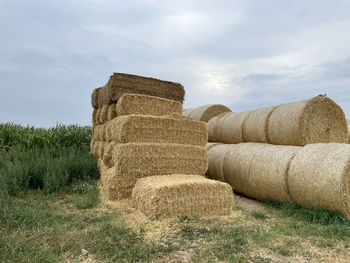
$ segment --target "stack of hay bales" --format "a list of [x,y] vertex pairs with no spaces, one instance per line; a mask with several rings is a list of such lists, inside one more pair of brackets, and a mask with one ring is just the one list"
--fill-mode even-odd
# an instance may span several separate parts
[[207,105],[204,105],[197,108],[188,108],[183,110],[183,116],[193,119],[206,122],[206,123],[212,118],[225,112],[231,112],[231,110],[227,107],[223,105],[219,104],[211,104]]
[[[209,165],[207,174],[209,178],[229,183],[236,192],[252,198],[264,201],[269,200],[284,202],[294,202],[305,207],[330,210],[340,212],[350,217],[350,145],[345,144],[348,133],[345,117],[340,107],[326,97],[317,97],[308,100],[236,114],[222,114],[210,120],[208,126],[216,142],[208,143],[206,147],[209,153]],[[228,141],[222,139],[224,138],[239,144],[222,144]],[[239,143],[243,141],[259,141],[262,143],[252,142]],[[284,144],[290,145],[274,145],[270,142]]]
[[[218,202],[213,202],[214,196],[205,201],[195,195],[199,192],[214,191],[229,187],[227,185],[204,178],[208,163],[208,156],[205,147],[208,136],[206,123],[182,117],[182,105],[184,90],[181,84],[123,74],[114,74],[104,87],[96,89],[92,95],[92,103],[94,107],[93,120],[93,138],[91,142],[91,154],[98,158],[98,165],[101,176],[99,181],[102,198],[109,200],[117,200],[131,197],[133,189],[138,179],[151,177],[146,185],[140,183],[134,195],[135,206],[147,214],[150,206],[138,205],[139,193],[151,193],[156,196],[161,193],[170,196],[178,205],[171,208],[171,212],[161,212],[166,217],[185,213],[189,215],[204,215],[206,210],[206,215],[227,214],[232,206],[233,194],[226,191]],[[185,205],[184,199],[192,199],[192,206]],[[218,214],[216,206],[222,208],[224,212]],[[150,195],[152,206],[157,207],[157,205],[152,203],[155,199]],[[151,191],[144,191],[144,187],[152,187]],[[158,214],[154,216],[150,213],[149,216],[159,218]],[[173,193],[177,193],[179,199],[176,199]],[[162,190],[152,189],[161,186]],[[168,198],[170,207],[172,201]],[[179,181],[175,185],[174,181]],[[199,208],[205,204],[204,208]]]

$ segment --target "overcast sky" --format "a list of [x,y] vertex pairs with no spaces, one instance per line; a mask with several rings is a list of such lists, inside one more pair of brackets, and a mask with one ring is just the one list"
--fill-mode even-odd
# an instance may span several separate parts
[[0,121],[50,127],[57,123],[89,125],[91,121],[91,106],[90,95],[94,88],[104,85],[114,71],[148,76],[182,83],[186,90],[185,107],[193,107],[213,103],[225,104],[235,111],[241,111],[299,100],[325,93],[343,107],[346,115],[350,117],[350,1],[315,1],[247,0],[238,1],[230,0],[167,1],[151,0],[135,1],[101,0],[0,0]]

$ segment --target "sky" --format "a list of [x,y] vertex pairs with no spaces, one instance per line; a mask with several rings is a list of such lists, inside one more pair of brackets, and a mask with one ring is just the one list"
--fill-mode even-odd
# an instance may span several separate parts
[[223,104],[238,112],[305,99],[325,93],[343,108],[346,115],[350,118],[350,1],[296,0],[291,1],[271,0],[267,1],[255,0],[174,0],[170,1],[148,0],[132,1],[101,0],[0,0],[0,121],[44,127],[60,124],[91,125],[91,94],[94,89],[105,85],[113,71],[152,77],[182,83],[186,91],[184,107],[195,107],[206,104]]

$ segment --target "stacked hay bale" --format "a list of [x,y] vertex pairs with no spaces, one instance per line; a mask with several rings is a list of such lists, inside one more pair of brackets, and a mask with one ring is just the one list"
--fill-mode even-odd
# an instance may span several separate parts
[[231,110],[227,107],[223,105],[219,104],[210,104],[208,105],[204,105],[197,108],[192,108],[184,109],[182,114],[186,117],[197,120],[207,122],[214,117],[221,114],[225,112],[231,112]]
[[343,143],[326,143],[310,144],[303,147],[299,146],[291,146],[256,143],[241,143],[239,144],[218,144],[207,146],[209,153],[209,166],[207,174],[209,178],[215,179],[226,182],[231,185],[235,192],[239,193],[252,198],[264,201],[293,202],[308,208],[325,209],[342,213],[350,217],[350,145]]
[[280,145],[290,145],[303,146],[312,143],[327,142],[336,142],[343,143],[348,141],[348,127],[343,110],[333,101],[327,97],[322,96],[318,96],[313,98],[267,108],[263,108],[245,112],[235,113],[223,113],[211,119],[208,123],[209,141],[214,142],[232,143],[249,142],[255,142],[268,143]]
[[[215,138],[216,143],[208,143],[206,147],[209,153],[209,165],[207,174],[209,178],[229,183],[236,192],[252,198],[264,201],[269,200],[284,202],[294,202],[305,207],[330,210],[340,212],[350,217],[350,145],[345,144],[348,133],[345,117],[340,107],[326,97],[317,97],[309,100],[241,113],[235,113],[221,114],[208,122],[209,138]],[[227,141],[239,144],[222,144]],[[270,143],[289,144],[291,145],[274,145]],[[241,143],[245,141],[257,141],[262,143],[251,142]]]
[[[166,216],[185,213],[202,215],[204,212],[197,208],[204,204],[196,193],[209,188],[213,190],[224,187],[217,182],[209,183],[204,177],[208,164],[208,157],[205,147],[208,136],[206,123],[182,117],[182,103],[184,95],[184,90],[181,84],[123,74],[115,73],[110,79],[106,86],[96,89],[92,95],[92,104],[95,108],[93,115],[93,122],[94,126],[91,147],[91,154],[98,158],[98,164],[101,176],[99,183],[102,197],[108,200],[117,200],[131,197],[133,189],[138,179],[152,177],[149,182],[154,186],[159,182],[163,187],[161,191],[169,192],[169,196],[180,202],[177,208],[173,208],[171,213],[162,213]],[[219,207],[222,207],[225,214],[232,208],[232,190],[229,196],[226,192],[223,197],[226,202],[219,202]],[[215,208],[210,208],[209,203],[203,209],[207,210],[207,215],[218,214]],[[140,184],[135,194],[135,200],[137,200],[138,193],[144,193],[142,185],[149,188],[149,184]],[[183,202],[187,198],[191,198],[199,205],[185,206]],[[178,179],[182,181],[174,189],[173,181]],[[176,199],[172,194],[172,189],[182,198]],[[142,210],[147,208],[143,205],[139,206],[135,202],[135,206]],[[187,212],[191,206],[192,213]],[[196,177],[201,176],[201,181]],[[211,196],[211,200],[215,197]]]

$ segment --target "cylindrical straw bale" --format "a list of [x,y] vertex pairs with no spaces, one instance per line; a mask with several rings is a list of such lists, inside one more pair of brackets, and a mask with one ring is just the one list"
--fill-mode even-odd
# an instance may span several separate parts
[[195,120],[207,122],[214,117],[221,114],[222,113],[227,112],[231,112],[231,110],[227,107],[223,105],[217,104],[211,104],[209,105],[204,105],[197,108],[192,109],[189,113],[188,117]]
[[102,124],[106,122],[107,122],[108,111],[109,105],[103,105],[102,109],[101,107],[100,117],[99,115],[100,119],[100,123]]
[[243,128],[244,122],[247,117],[251,112],[252,111],[247,111],[245,112],[235,113],[231,113],[226,116],[223,120],[221,125],[221,138],[219,141],[226,143],[239,143],[244,141],[243,134]]
[[249,172],[247,183],[249,186],[249,191],[244,194],[259,200],[268,201],[288,202],[292,202],[289,193],[287,185],[289,166],[295,154],[302,148],[298,146],[279,146],[266,144],[266,146],[258,149],[251,162]]
[[205,145],[205,149],[208,151],[213,147],[216,145],[223,144],[219,142],[209,142]]
[[251,111],[249,113],[245,119],[243,125],[243,140],[246,142],[258,142],[267,143],[268,141],[268,135],[267,133],[268,129],[268,125],[269,119],[271,114],[275,108],[276,107],[270,107],[268,108],[262,108]]
[[248,196],[251,191],[250,187],[248,183],[249,179],[249,171],[251,162],[260,149],[264,147],[268,147],[267,144],[255,143],[243,143],[239,144],[233,145],[230,149],[226,154],[224,160],[223,169],[225,181],[231,185],[233,189],[237,192]]
[[116,104],[114,103],[109,105],[108,104],[107,117],[107,121],[110,121],[117,117]]
[[224,159],[226,154],[231,148],[235,146],[236,145],[228,144],[216,144],[211,146],[208,151],[208,169],[206,175],[207,173],[208,178],[225,182],[225,179],[223,169]]
[[183,109],[182,114],[184,116],[190,118],[190,115],[194,109],[195,108],[186,108],[188,109]]
[[222,142],[222,124],[224,119],[229,115],[234,113],[229,112],[225,112],[216,116],[209,120],[207,124],[208,126],[208,141],[211,142]]
[[291,163],[289,171],[288,182],[289,189],[292,200],[304,207],[322,209],[327,209],[343,213],[350,217],[350,145],[346,144],[331,143],[321,144],[310,144],[302,148],[295,156]]
[[303,146],[311,143],[330,142],[338,142],[343,143],[348,140],[348,128],[344,113],[338,104],[327,97],[322,96],[318,96],[313,98],[277,106],[273,111],[270,116],[268,127],[268,135],[270,143],[284,145],[299,145]]

